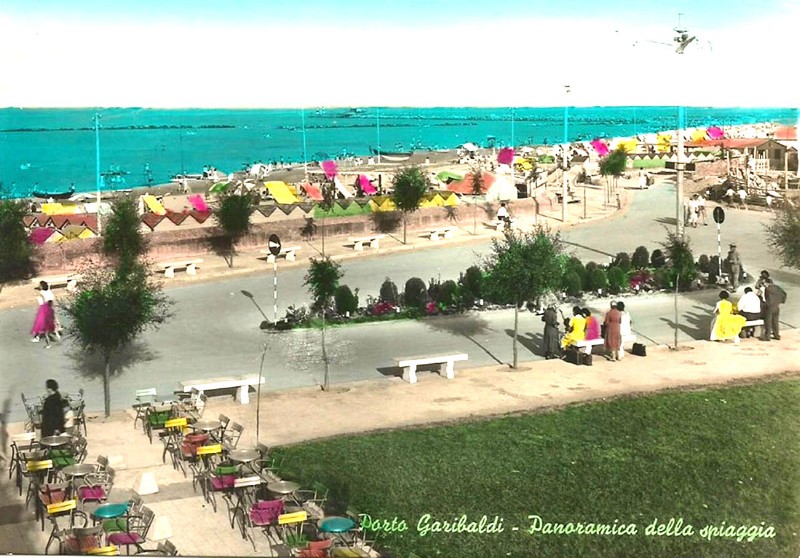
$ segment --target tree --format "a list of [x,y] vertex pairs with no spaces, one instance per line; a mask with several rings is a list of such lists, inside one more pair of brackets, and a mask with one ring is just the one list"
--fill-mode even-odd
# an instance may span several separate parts
[[136,205],[133,199],[126,197],[117,199],[113,206],[113,213],[107,223],[102,240],[102,250],[103,254],[113,259],[118,269],[128,270],[148,251],[148,243],[141,230],[141,224]]
[[552,233],[548,226],[537,225],[530,233],[521,233],[506,231],[503,240],[493,239],[492,250],[484,264],[487,274],[484,284],[484,291],[488,299],[503,303],[510,303],[514,305],[513,368],[517,369],[518,310],[526,300],[531,300],[560,288],[563,274],[562,242],[558,233]]
[[694,258],[690,246],[690,241],[688,237],[678,235],[672,231],[668,231],[667,240],[661,245],[664,247],[668,261],[671,278],[674,282],[674,348],[677,349],[679,320],[678,309],[678,297],[679,287],[683,284],[689,283],[696,275],[696,270]]
[[608,204],[611,200],[612,184],[609,183],[609,176],[613,177],[613,190],[616,191],[618,179],[625,171],[627,163],[627,154],[624,147],[620,146],[600,161],[600,173],[606,177],[606,193],[605,200]]
[[779,258],[782,264],[788,267],[800,269],[800,207],[788,204],[776,212],[772,223],[765,226],[765,230],[770,251]]
[[332,297],[339,286],[339,281],[343,276],[340,265],[327,257],[317,259],[312,257],[309,269],[304,279],[304,286],[308,286],[313,298],[312,308],[321,312],[322,321],[321,334],[321,345],[324,373],[323,390],[327,392],[329,385],[329,363],[327,352],[325,335],[326,313]]
[[397,208],[403,212],[403,243],[406,244],[407,215],[418,209],[421,202],[429,187],[429,181],[423,170],[416,166],[401,169],[394,177],[393,182],[393,187],[392,200]]
[[235,250],[234,246],[236,242],[249,232],[251,225],[250,218],[255,208],[256,198],[250,194],[242,194],[224,193],[221,198],[219,207],[214,212],[214,216],[218,224],[222,229],[229,242],[229,257],[228,264],[232,269]]
[[118,270],[111,270],[96,266],[84,273],[76,292],[65,304],[64,309],[71,319],[65,333],[90,354],[101,353],[104,363],[104,395],[105,415],[109,417],[111,409],[110,383],[112,374],[111,359],[113,354],[128,346],[147,328],[157,328],[171,316],[170,307],[172,303],[163,293],[161,284],[152,280],[146,267],[139,263],[134,263],[122,273]]
[[3,284],[9,281],[28,278],[32,275],[35,269],[32,259],[33,247],[30,241],[22,218],[28,213],[24,202],[8,200],[0,202],[0,291]]
[[470,176],[472,188],[473,214],[473,235],[475,235],[477,231],[477,205],[476,198],[483,193],[484,183],[483,174],[479,165],[475,165],[471,170]]

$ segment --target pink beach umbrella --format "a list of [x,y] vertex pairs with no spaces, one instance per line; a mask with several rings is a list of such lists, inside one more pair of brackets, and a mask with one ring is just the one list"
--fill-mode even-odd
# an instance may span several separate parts
[[335,161],[331,160],[326,160],[321,163],[321,166],[328,180],[332,180],[338,173],[338,169]]
[[514,158],[514,152],[513,148],[502,148],[498,153],[497,160],[499,164],[509,165],[513,162]]
[[708,128],[706,132],[707,136],[710,140],[715,140],[724,138],[725,134],[721,128],[714,126]]
[[362,174],[358,177],[360,187],[363,192],[368,195],[373,195],[377,193],[376,188],[371,184],[370,179],[366,176]]
[[602,157],[606,156],[609,152],[609,148],[607,144],[603,140],[599,139],[592,140],[590,144],[596,151]]
[[203,198],[203,196],[199,194],[196,194],[188,196],[188,200],[194,209],[199,212],[205,212],[209,210],[208,206]]

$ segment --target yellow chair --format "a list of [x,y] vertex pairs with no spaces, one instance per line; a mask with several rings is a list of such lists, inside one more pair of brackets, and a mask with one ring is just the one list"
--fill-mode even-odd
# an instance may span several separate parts
[[101,547],[89,549],[87,553],[88,555],[103,556],[116,556],[120,555],[118,547],[115,545],[107,545]]

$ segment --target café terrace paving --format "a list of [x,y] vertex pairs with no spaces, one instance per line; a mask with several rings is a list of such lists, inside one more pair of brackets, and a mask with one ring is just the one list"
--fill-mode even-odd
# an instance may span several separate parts
[[[620,363],[596,359],[593,367],[574,366],[560,361],[539,361],[522,363],[516,372],[505,366],[457,368],[454,380],[448,380],[434,373],[420,373],[418,384],[409,384],[398,378],[380,382],[361,382],[338,386],[327,392],[307,388],[262,394],[260,441],[270,447],[315,439],[380,429],[404,427],[551,408],[571,403],[666,389],[706,386],[797,373],[797,345],[800,335],[796,329],[783,332],[781,341],[769,343],[747,338],[739,344],[699,341],[682,344],[677,351],[661,346],[648,347],[648,357],[627,356]],[[201,490],[193,491],[190,472],[186,477],[169,462],[162,464],[163,445],[155,434],[152,446],[139,424],[134,428],[134,410],[130,408],[107,417],[89,416],[87,420],[88,440],[86,463],[96,463],[98,455],[105,455],[118,473],[108,502],[126,502],[147,472],[157,482],[158,492],[141,495],[145,505],[154,511],[159,528],[150,532],[152,537],[163,531],[166,516],[172,542],[182,555],[211,556],[259,555],[264,556],[288,555],[282,547],[271,547],[263,533],[254,532],[255,546],[230,527],[224,502],[219,497],[216,513],[204,499]],[[20,497],[14,482],[4,473],[0,478],[0,551],[9,554],[43,554],[51,528],[46,522],[43,532],[31,506],[25,507],[26,480]],[[221,412],[245,427],[237,448],[255,448],[255,397],[248,406],[236,403],[229,395],[209,398],[202,418],[215,420]],[[10,436],[24,431],[23,423],[10,423],[0,433],[6,467],[10,458]],[[114,405],[121,406],[123,398],[134,404],[134,394],[114,393]],[[158,541],[150,540],[142,546],[155,549]],[[86,503],[87,512],[94,504]]]

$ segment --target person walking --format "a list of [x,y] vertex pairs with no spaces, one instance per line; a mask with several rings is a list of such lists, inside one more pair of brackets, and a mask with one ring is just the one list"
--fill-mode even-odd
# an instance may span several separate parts
[[773,282],[769,277],[763,280],[764,286],[765,303],[764,323],[764,336],[760,338],[763,341],[769,341],[772,339],[780,340],[780,329],[779,325],[780,317],[780,305],[785,303],[787,296],[785,291]]
[[731,243],[729,249],[726,259],[727,266],[729,271],[732,288],[735,291],[738,287],[741,270],[741,259],[737,250],[737,246],[735,243]]
[[631,337],[633,335],[632,330],[630,314],[625,309],[625,305],[623,301],[619,301],[616,303],[616,307],[620,314],[620,342],[619,353],[618,353],[620,360],[625,357],[624,344],[624,340]]
[[606,313],[604,321],[605,330],[604,341],[605,339],[604,347],[609,359],[615,361],[620,361],[619,355],[621,344],[620,326],[621,324],[621,315],[614,302],[612,302],[609,311]]
[[45,384],[47,396],[43,402],[42,411],[41,433],[42,437],[52,436],[64,432],[64,403],[61,396],[58,383],[53,379],[48,379]]
[[696,197],[697,206],[698,220],[702,220],[702,224],[705,226],[708,226],[706,209],[706,199],[699,193],[695,195]]
[[549,305],[545,310],[541,318],[544,323],[543,346],[545,359],[551,359],[558,358],[560,354],[560,349],[558,323],[558,317],[555,305]]
[[50,348],[50,334],[56,335],[56,323],[54,307],[54,297],[47,282],[41,280],[39,288],[40,292],[37,297],[38,307],[31,333],[32,337],[31,342],[39,342],[43,336],[46,343],[46,348]]

